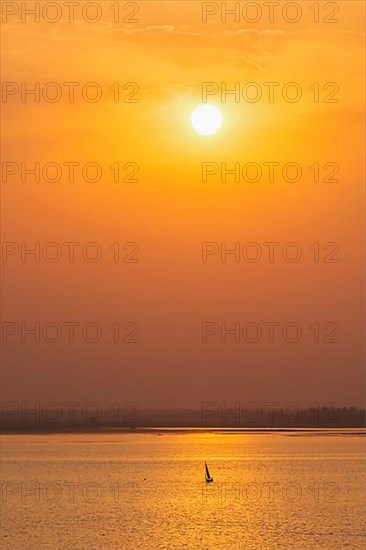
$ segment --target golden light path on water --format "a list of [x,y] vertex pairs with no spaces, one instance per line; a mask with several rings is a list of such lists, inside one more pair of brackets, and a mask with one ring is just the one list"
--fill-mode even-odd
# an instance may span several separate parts
[[[33,550],[77,549],[130,550],[259,550],[307,550],[312,547],[322,550],[349,548],[360,550],[366,547],[362,514],[365,504],[363,440],[354,430],[331,435],[327,431],[311,432],[231,433],[167,432],[41,435],[9,435],[2,438],[3,455],[2,470],[3,493],[2,550],[26,549]],[[204,464],[207,460],[214,483],[204,483]]]

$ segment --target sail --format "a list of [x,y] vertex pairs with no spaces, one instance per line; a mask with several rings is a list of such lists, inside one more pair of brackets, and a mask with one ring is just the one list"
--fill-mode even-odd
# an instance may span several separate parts
[[210,473],[206,462],[205,462],[206,478],[207,479],[211,479]]

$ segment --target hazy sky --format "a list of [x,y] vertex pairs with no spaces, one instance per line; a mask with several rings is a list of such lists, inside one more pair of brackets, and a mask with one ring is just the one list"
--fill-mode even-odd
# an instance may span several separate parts
[[[313,2],[301,2],[302,14],[298,22],[285,21],[296,16],[280,7],[272,23],[265,8],[256,23],[216,13],[203,22],[201,1],[138,2],[136,10],[121,3],[120,18],[133,18],[139,22],[113,22],[112,1],[98,3],[102,12],[99,23],[84,22],[79,8],[72,23],[65,8],[59,21],[50,23],[51,12],[35,23],[23,13],[7,14],[3,29],[3,79],[6,83],[7,102],[3,99],[3,163],[2,189],[4,242],[2,267],[4,284],[2,306],[4,399],[12,401],[96,401],[105,405],[133,400],[141,406],[199,407],[203,401],[236,402],[294,401],[304,405],[332,401],[340,405],[363,404],[362,327],[363,128],[364,2],[342,1],[335,16],[320,2],[319,23],[314,22]],[[190,113],[202,102],[202,82],[214,83],[209,101],[223,111],[224,127],[212,137],[198,136],[190,126]],[[29,88],[40,86],[40,101],[21,93],[22,81]],[[38,182],[23,170],[40,162],[41,174]],[[233,174],[223,181],[222,163],[231,171],[239,163],[239,182]],[[96,328],[87,323],[96,323],[102,334],[98,343],[85,342],[81,334],[93,340]],[[23,252],[38,243],[41,251],[39,261]],[[40,343],[24,330],[40,325]],[[68,102],[69,82],[76,82],[74,103]],[[81,91],[89,98],[100,89],[103,97],[94,103],[84,98]],[[42,92],[51,99],[60,88],[63,96],[56,102],[45,101]],[[120,338],[139,340],[115,343],[117,322],[120,326]],[[69,163],[76,163],[74,181],[68,181]],[[86,163],[96,163],[102,171],[100,178],[92,166],[81,172]],[[202,162],[212,174],[202,182]],[[269,163],[274,163],[274,181],[268,181]],[[220,255],[235,246],[241,255]],[[236,86],[239,96],[220,94]],[[114,262],[117,247],[122,257],[130,261]],[[41,172],[47,163],[59,163],[61,176],[53,165]],[[76,323],[73,343],[69,341],[72,322]],[[235,324],[239,335],[225,335]],[[273,83],[274,97],[269,101],[269,83]],[[212,253],[202,260],[202,247]],[[117,86],[119,82],[120,101],[115,102]],[[49,260],[61,252],[59,262]],[[301,252],[299,262],[289,260]],[[253,103],[254,92],[263,95]],[[73,248],[76,260],[68,261]],[[221,3],[211,3],[213,12]],[[101,252],[100,261],[90,261]]]

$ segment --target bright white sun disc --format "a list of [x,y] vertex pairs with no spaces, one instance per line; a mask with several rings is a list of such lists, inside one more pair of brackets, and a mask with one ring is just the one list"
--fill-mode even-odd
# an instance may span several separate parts
[[202,105],[195,108],[191,116],[191,124],[194,129],[198,134],[207,136],[216,133],[221,127],[223,123],[223,118],[221,113],[219,109],[212,105]]

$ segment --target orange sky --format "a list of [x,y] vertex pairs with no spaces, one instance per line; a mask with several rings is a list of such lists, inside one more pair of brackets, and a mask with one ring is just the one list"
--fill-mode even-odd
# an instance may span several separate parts
[[[68,22],[66,10],[58,23],[21,21],[21,13],[7,15],[2,34],[3,83],[59,83],[65,95],[57,103],[22,101],[18,92],[2,102],[2,162],[25,163],[99,163],[104,175],[96,184],[83,181],[78,168],[74,183],[66,181],[66,169],[59,182],[34,182],[30,176],[22,184],[19,172],[2,182],[3,241],[18,243],[98,242],[104,251],[102,260],[91,264],[78,256],[72,265],[63,257],[58,263],[21,261],[20,253],[3,259],[4,287],[2,313],[3,323],[96,322],[103,328],[103,338],[97,344],[84,343],[79,336],[72,345],[63,338],[57,344],[20,342],[20,333],[10,336],[3,348],[4,399],[15,401],[97,401],[103,403],[134,401],[143,406],[198,406],[204,401],[277,402],[362,404],[362,253],[363,203],[364,2],[339,1],[338,23],[313,22],[312,2],[300,2],[304,14],[297,23],[288,23],[279,13],[272,24],[265,15],[256,23],[222,21],[220,12],[203,23],[201,1],[138,1],[138,23],[114,23],[109,1],[101,1],[102,19],[94,24],[82,21],[78,9],[73,23]],[[254,82],[265,91],[265,82],[279,82],[273,103],[265,95],[256,103],[215,95],[209,100],[224,113],[223,130],[211,137],[198,136],[190,127],[190,111],[201,102],[202,82],[214,82],[232,88]],[[304,329],[301,341],[292,345],[278,337],[274,343],[220,342],[220,335],[201,342],[201,324],[205,323],[296,322]],[[202,263],[201,242],[251,243],[300,243],[304,257],[295,264],[279,258],[274,262],[220,261],[219,254]],[[222,182],[219,175],[202,182],[202,162],[235,164],[279,162],[298,162],[304,173],[300,181],[291,183],[278,176],[271,184],[265,174],[259,182]],[[113,344],[110,325],[134,320],[140,327],[138,344]],[[309,325],[336,322],[340,328],[338,344],[313,343]],[[113,263],[110,245],[137,242],[139,263]],[[338,263],[314,263],[309,246],[334,242],[339,246]],[[113,182],[111,164],[137,163],[139,183]],[[114,102],[110,85],[137,82],[137,103]],[[338,183],[314,182],[310,165],[339,164]],[[97,104],[84,101],[79,91],[88,82],[97,82],[104,92]],[[288,103],[281,96],[284,84],[295,81],[303,93],[298,103]],[[74,103],[68,103],[64,82],[79,82]],[[322,101],[334,88],[322,89],[329,82],[338,85],[337,104]],[[316,104],[311,86],[318,81],[322,100]],[[325,2],[320,2],[320,16],[326,17]]]

